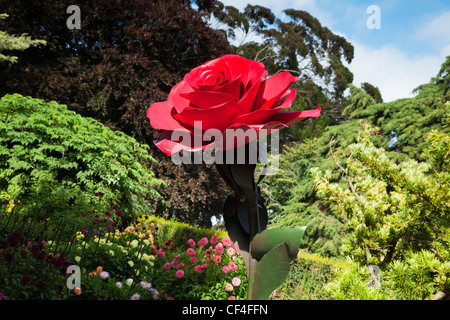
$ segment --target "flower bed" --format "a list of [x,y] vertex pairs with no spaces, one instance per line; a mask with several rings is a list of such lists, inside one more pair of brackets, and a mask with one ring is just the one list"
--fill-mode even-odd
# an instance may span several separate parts
[[[81,228],[73,234],[67,234],[57,229],[47,230],[45,221],[14,217],[14,210],[7,210],[6,204],[0,208],[0,287],[1,299],[198,299],[246,299],[247,279],[244,264],[235,247],[224,232],[218,230],[204,229],[152,216],[142,215],[128,227],[119,230],[114,228],[122,213],[117,206],[111,206],[110,211],[96,211],[80,213],[84,220]],[[71,288],[69,284],[71,275],[65,272],[70,265],[79,267],[79,285]],[[34,231],[29,234],[26,230]]]

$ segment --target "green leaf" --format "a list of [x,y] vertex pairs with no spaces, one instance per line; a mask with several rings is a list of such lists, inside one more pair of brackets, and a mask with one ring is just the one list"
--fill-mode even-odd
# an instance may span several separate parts
[[254,271],[249,282],[248,300],[266,300],[272,292],[284,282],[288,275],[290,268],[290,257],[289,248],[286,242],[278,245],[265,254],[259,262],[255,261],[254,264]]
[[275,247],[283,243],[285,243],[288,247],[288,251],[290,259],[295,259],[298,253],[298,251],[306,226],[301,228],[277,228],[267,229],[260,233],[256,235],[250,245],[250,251],[253,258],[259,261],[263,258],[263,256]]

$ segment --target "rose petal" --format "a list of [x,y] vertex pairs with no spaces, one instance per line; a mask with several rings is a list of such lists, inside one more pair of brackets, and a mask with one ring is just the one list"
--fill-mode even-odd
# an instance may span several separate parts
[[186,93],[193,92],[194,90],[187,82],[182,80],[182,81],[177,84],[173,87],[172,88],[168,96],[168,97],[167,101],[173,106],[174,106],[177,111],[180,112],[190,105],[190,102],[186,99],[181,97],[180,94],[182,93]]
[[241,97],[241,86],[243,92],[243,84],[242,86],[240,77],[237,77],[237,78],[224,85],[218,86],[213,90],[216,92],[222,92],[227,93],[234,96],[235,97],[235,101],[238,101]]
[[[167,155],[170,156],[181,151],[185,151],[194,152],[208,148],[212,148],[216,147],[220,148],[222,142],[221,140],[213,141],[207,141],[197,140],[201,142],[199,145],[194,145],[197,141],[194,136],[182,132],[168,131],[163,131],[159,136],[157,140],[154,140],[154,144],[160,149]],[[171,139],[174,138],[174,140]]]
[[258,92],[261,82],[262,81],[257,81],[253,87],[252,87],[247,91],[245,93],[239,101],[238,104],[241,108],[244,114],[252,111],[256,96]]
[[201,109],[205,109],[221,105],[227,102],[232,101],[236,101],[236,97],[228,93],[209,91],[194,91],[196,92],[184,93],[180,94],[181,97],[186,99],[193,103],[197,108]]
[[[269,121],[271,121],[272,117],[282,109],[291,107],[292,102],[295,98],[296,94],[296,90],[291,90],[291,91],[284,101],[278,106],[274,108],[268,109],[270,108],[261,109],[242,115],[237,117],[232,120],[232,124],[248,124],[246,125],[253,124],[263,124]],[[270,102],[271,100],[267,101]]]
[[300,78],[292,76],[289,72],[281,72],[263,81],[259,89],[255,103],[253,107],[259,110],[261,106],[269,100],[276,100],[280,98],[290,86],[290,85],[295,82]]
[[154,103],[148,108],[147,113],[147,117],[149,118],[151,126],[156,129],[170,130],[174,130],[191,131],[186,128],[183,124],[174,118],[174,116],[177,112],[174,107],[169,104],[169,103],[167,101]]
[[313,110],[309,110],[292,112],[282,112],[278,113],[271,118],[272,122],[279,122],[287,126],[288,126],[299,121],[302,121],[311,118],[320,116],[321,108],[318,104],[317,109]]
[[175,115],[174,118],[186,124],[193,126],[197,122],[201,125],[201,129],[204,131],[210,129],[217,129],[221,131],[227,128],[230,124],[231,119],[237,116],[241,113],[239,106],[234,102],[230,101],[219,106],[207,109],[186,110],[182,112]]

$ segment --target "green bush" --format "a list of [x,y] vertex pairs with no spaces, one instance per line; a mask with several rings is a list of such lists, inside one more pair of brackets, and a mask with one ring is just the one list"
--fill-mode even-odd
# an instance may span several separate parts
[[[337,273],[337,278],[330,286],[333,298],[341,299],[424,299],[439,291],[447,291],[450,287],[450,256],[449,245],[450,223],[450,178],[448,162],[445,155],[448,155],[449,135],[432,130],[426,141],[429,146],[424,153],[429,161],[420,163],[411,159],[396,165],[383,148],[376,148],[370,140],[370,136],[377,133],[377,129],[364,122],[361,127],[357,143],[348,146],[349,154],[345,162],[342,177],[346,184],[330,183],[330,171],[324,173],[317,168],[312,170],[318,195],[327,203],[349,218],[348,226],[352,232],[343,239],[342,252],[351,258],[351,263]],[[367,265],[376,265],[382,272],[380,291],[375,291],[367,286]]]
[[9,203],[9,210],[18,210],[28,213],[37,211],[48,217],[62,217],[81,213],[99,204],[95,194],[101,193],[106,204],[120,204],[124,211],[149,213],[155,198],[159,196],[153,187],[162,182],[155,178],[153,173],[144,165],[155,160],[149,156],[148,146],[139,144],[132,138],[120,132],[111,130],[91,118],[84,118],[56,102],[46,102],[17,94],[3,96],[0,101],[0,201]]

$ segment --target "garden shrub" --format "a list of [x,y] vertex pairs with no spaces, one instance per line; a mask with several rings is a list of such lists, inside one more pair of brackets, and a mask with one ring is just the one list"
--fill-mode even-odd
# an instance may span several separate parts
[[153,188],[163,182],[154,177],[154,173],[143,164],[154,160],[148,153],[148,146],[140,144],[121,132],[112,130],[90,118],[85,118],[68,109],[63,105],[14,94],[4,96],[0,101],[0,201],[9,203],[9,209],[29,213],[38,211],[48,217],[58,218],[85,211],[99,203],[97,197],[100,193],[106,202],[120,204],[125,212],[142,212],[147,214],[151,212],[152,204],[159,195]]

